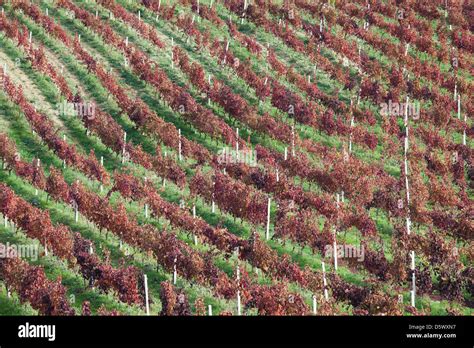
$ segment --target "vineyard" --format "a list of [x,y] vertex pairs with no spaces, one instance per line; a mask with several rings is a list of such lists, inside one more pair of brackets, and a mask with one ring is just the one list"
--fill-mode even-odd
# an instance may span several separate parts
[[395,316],[474,316],[474,5],[468,0],[449,0],[0,0],[0,315],[93,316],[244,316],[267,315],[294,316]]

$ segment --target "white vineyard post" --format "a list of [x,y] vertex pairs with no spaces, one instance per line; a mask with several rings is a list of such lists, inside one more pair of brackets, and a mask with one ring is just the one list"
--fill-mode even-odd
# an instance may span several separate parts
[[[40,165],[40,161],[41,161],[38,157],[37,162],[37,168],[39,171]],[[35,194],[37,197],[38,193],[38,189],[36,188],[35,188]]]
[[179,129],[178,132],[179,140],[178,149],[179,161],[183,160],[182,159],[182,144],[181,133],[181,129]]
[[409,130],[408,113],[408,109],[409,97],[407,96],[406,98],[404,123],[406,132],[405,136],[404,147],[404,161],[405,175],[406,197],[407,207],[406,226],[408,236],[411,232],[411,223],[409,207],[410,200],[410,196],[408,176],[409,175],[408,170],[408,163],[407,156],[409,145]]
[[296,156],[295,155],[295,127],[293,123],[292,128],[292,157]]
[[144,207],[144,210],[145,218],[148,218],[149,212],[149,206],[147,202]]
[[[237,293],[237,313],[240,317],[241,313],[241,303],[240,290],[238,290]],[[240,269],[238,264],[237,266],[237,279],[238,287],[240,287]]]
[[457,84],[456,82],[454,89],[454,99],[456,102],[457,96]]
[[241,313],[241,305],[240,290],[238,290],[237,293],[237,313],[240,317]]
[[276,172],[276,181],[279,182],[279,170],[277,167]]
[[[194,203],[193,205],[192,211],[193,213],[193,217],[195,220],[196,216],[196,207]],[[198,243],[197,235],[194,234],[193,236],[194,242],[195,245],[199,244]]]
[[4,228],[7,228],[8,226],[8,218],[5,214],[4,219]]
[[49,16],[49,10],[50,9],[46,8],[46,16]]
[[212,200],[212,204],[211,207],[212,213],[215,213],[215,202],[216,201]]
[[29,34],[29,42],[31,45],[32,41],[32,31],[30,31]]
[[127,138],[127,134],[128,133],[124,132],[124,138],[123,136],[124,145],[122,151],[122,164],[126,163],[125,162],[126,144]]
[[212,305],[208,305],[208,315],[210,316],[214,315],[212,313]]
[[125,40],[125,43],[128,48],[128,46],[129,40],[128,35]]
[[48,252],[47,243],[45,239],[44,251],[45,249],[45,256],[48,256]]
[[[104,164],[103,164],[104,162],[103,157],[102,155],[100,161],[102,168]],[[102,194],[103,190],[103,185],[101,182],[100,187],[100,191]]]
[[271,198],[268,198],[267,216],[266,233],[266,240],[269,240],[270,232],[270,222],[271,204]]
[[325,264],[323,261],[322,264],[323,278],[324,294],[325,300],[328,301],[329,299],[327,287],[327,282],[326,275]]
[[[337,245],[337,226],[335,226],[334,229],[334,240],[333,244],[334,260],[334,268],[337,273],[338,268],[338,264]],[[336,195],[336,205],[338,213],[339,213],[340,203],[340,196],[338,192]],[[337,220],[336,223],[338,222]]]
[[465,122],[463,133],[463,145],[466,145],[466,136],[467,120],[467,113],[464,113],[464,124]]
[[141,20],[141,12],[139,9],[138,14],[138,19]]
[[177,279],[177,258],[174,259],[174,264],[173,279],[173,284],[176,285]]
[[312,299],[313,301],[313,314],[316,315],[317,313],[317,302],[316,297],[314,294]]
[[213,0],[211,0],[210,3],[209,8],[212,8],[213,4]]
[[412,277],[412,281],[411,300],[411,306],[415,307],[416,286],[415,265],[415,252],[413,251],[411,251],[411,261]]
[[75,220],[76,224],[78,221],[78,216],[79,218],[78,213],[78,209],[77,204],[74,208],[75,212],[74,211]]
[[287,147],[285,147],[284,154],[284,160],[287,160],[288,156],[288,152]]
[[172,37],[171,42],[171,67],[174,68],[174,55],[173,48],[174,44],[174,40]]
[[148,281],[146,273],[144,276],[145,298],[146,310],[146,312],[147,315],[150,315],[149,304],[149,300],[148,285]]
[[354,118],[352,106],[353,102],[351,98],[351,116],[352,114],[350,125],[349,145],[349,155],[352,151],[352,132],[354,125]]
[[459,120],[461,117],[461,98],[460,93],[457,97],[457,114]]
[[239,160],[239,128],[237,128],[236,131],[236,150],[237,160]]

